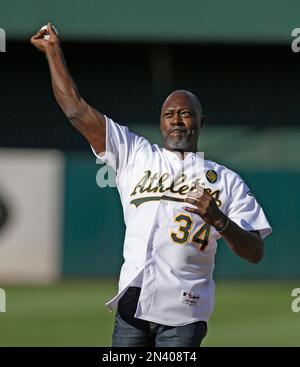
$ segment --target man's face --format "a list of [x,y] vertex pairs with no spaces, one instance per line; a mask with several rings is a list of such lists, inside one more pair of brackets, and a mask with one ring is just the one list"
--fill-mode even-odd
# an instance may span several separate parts
[[172,150],[193,151],[197,151],[197,143],[201,122],[201,106],[196,102],[195,97],[187,92],[174,92],[166,99],[162,107],[161,113],[160,126],[164,142],[165,148]]

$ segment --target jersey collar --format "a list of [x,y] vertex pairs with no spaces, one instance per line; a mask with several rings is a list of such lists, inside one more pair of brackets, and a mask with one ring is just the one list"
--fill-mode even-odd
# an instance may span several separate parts
[[173,160],[185,161],[191,159],[195,159],[197,155],[197,153],[191,152],[185,152],[185,155],[184,160],[181,159],[181,155],[180,153],[176,151],[172,151],[165,148],[162,148],[163,153],[171,159]]

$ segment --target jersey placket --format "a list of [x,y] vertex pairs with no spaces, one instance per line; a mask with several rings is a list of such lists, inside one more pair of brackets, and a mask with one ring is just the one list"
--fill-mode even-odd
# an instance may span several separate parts
[[[158,219],[161,209],[164,209],[168,207],[169,203],[163,200],[161,200],[157,210],[152,229],[150,234],[146,252],[146,256],[144,270],[143,278],[142,287],[136,312],[135,317],[141,317],[146,316],[149,312],[155,292],[156,284],[156,257],[158,248],[154,241],[154,235],[159,237],[157,232],[162,229]],[[176,161],[177,171],[176,169],[177,174],[174,175],[173,180],[177,177],[183,173],[184,161],[175,156],[172,158],[173,166]]]

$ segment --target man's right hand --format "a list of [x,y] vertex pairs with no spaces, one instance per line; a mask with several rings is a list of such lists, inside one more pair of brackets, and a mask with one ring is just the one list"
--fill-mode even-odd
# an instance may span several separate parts
[[[48,49],[52,48],[56,46],[60,46],[60,42],[58,37],[51,27],[50,21],[47,25],[47,29],[40,30],[38,33],[33,36],[32,36],[30,41],[32,45],[33,45],[40,51],[44,53],[46,53]],[[44,34],[49,34],[49,39],[44,39]]]
[[[106,146],[106,123],[104,115],[86,103],[84,99],[80,95],[74,82],[67,68],[64,58],[59,39],[53,30],[49,21],[46,30],[41,30],[30,39],[31,43],[40,51],[45,53],[49,66],[54,95],[61,108],[69,120],[87,140],[97,153],[101,153],[105,152]],[[49,39],[44,39],[45,33],[49,34]]]

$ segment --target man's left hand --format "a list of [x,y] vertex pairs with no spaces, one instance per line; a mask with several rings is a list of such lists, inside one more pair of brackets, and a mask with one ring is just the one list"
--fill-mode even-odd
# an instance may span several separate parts
[[198,186],[195,191],[192,191],[187,194],[185,201],[197,207],[195,208],[187,207],[183,208],[190,213],[198,214],[206,223],[211,225],[217,228],[222,228],[225,224],[227,218],[224,213],[221,212],[218,207],[214,198],[202,187]]

